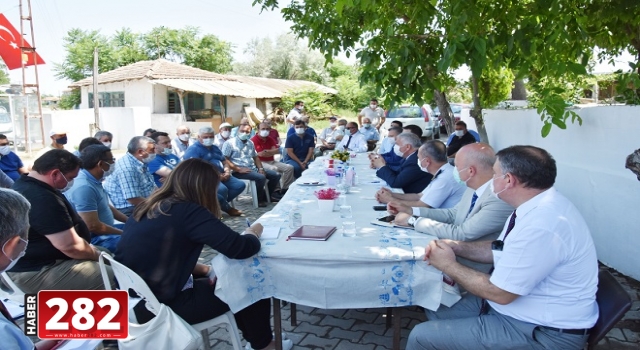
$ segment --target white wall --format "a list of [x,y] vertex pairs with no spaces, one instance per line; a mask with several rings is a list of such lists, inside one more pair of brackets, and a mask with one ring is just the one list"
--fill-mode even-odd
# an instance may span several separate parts
[[[137,107],[142,106],[149,107],[153,105],[154,84],[150,84],[145,78],[140,80],[135,80],[101,84],[98,85],[98,92],[125,92],[125,107]],[[88,94],[93,91],[93,85],[81,87],[81,100],[80,109],[84,109],[88,108]],[[109,107],[113,109],[118,107]],[[165,102],[167,97],[165,96]]]
[[167,132],[173,138],[175,133],[178,126],[183,125],[182,118],[181,114],[152,114],[151,123],[151,127],[159,131]]
[[[234,125],[239,125],[241,117],[241,114],[243,103],[247,103],[250,104],[250,107],[256,107],[255,99],[252,99],[240,97],[233,97],[229,96],[227,99],[227,108],[226,113],[227,121]],[[231,123],[230,119],[233,121]]]
[[489,141],[496,151],[512,145],[534,145],[545,149],[553,155],[557,163],[558,171],[556,187],[573,202],[583,215],[588,224],[596,246],[599,260],[605,264],[635,279],[640,279],[640,235],[637,216],[640,209],[640,182],[632,172],[625,168],[626,157],[640,147],[637,136],[640,131],[640,107],[628,106],[591,106],[573,110],[582,117],[583,125],[569,123],[565,131],[554,126],[550,134],[545,138],[541,137],[540,131],[543,124],[535,110],[487,110],[484,115]]
[[160,114],[164,114],[168,113],[168,90],[167,86],[160,84],[153,84],[147,83],[153,87],[153,113]]

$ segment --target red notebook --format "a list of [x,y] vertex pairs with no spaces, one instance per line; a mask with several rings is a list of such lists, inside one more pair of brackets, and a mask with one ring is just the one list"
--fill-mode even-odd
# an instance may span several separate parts
[[295,231],[290,236],[289,234],[288,239],[308,240],[325,241],[336,231],[336,226],[321,226],[307,225],[303,225]]

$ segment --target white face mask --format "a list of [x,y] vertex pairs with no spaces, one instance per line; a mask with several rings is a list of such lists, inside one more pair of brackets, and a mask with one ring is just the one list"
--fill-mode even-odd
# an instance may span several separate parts
[[303,128],[295,128],[295,130],[296,134],[300,135],[305,133],[305,129]]
[[64,192],[65,192],[69,190],[73,185],[75,179],[70,180],[72,181],[66,180],[68,179],[63,175],[62,175],[65,180],[66,181],[67,181],[67,185],[62,189],[59,191]]
[[345,125],[339,125],[338,128],[342,131],[344,131],[346,127]]
[[377,106],[376,104],[370,104],[370,109],[374,110],[378,107]]
[[269,134],[270,133],[269,130],[260,130],[260,136],[263,137],[267,137]]
[[178,137],[181,141],[186,142],[189,140],[189,134],[180,134]]
[[223,135],[221,136],[226,139],[229,138],[230,134],[230,131],[225,131],[227,130],[223,131],[219,134]]
[[456,129],[455,134],[458,137],[462,137],[464,135],[464,131],[462,130],[457,130]]
[[150,153],[147,158],[142,159],[142,162],[146,164],[148,164],[154,160],[156,156],[156,154],[154,153]]
[[334,127],[337,126],[337,123],[333,122],[330,122],[330,127]]
[[0,270],[0,273],[3,272],[7,271],[13,268],[20,258],[24,256],[28,245],[28,241],[24,240],[25,239],[20,238],[21,241],[25,242],[25,247],[23,251],[19,254],[17,258],[13,259],[11,259],[4,249],[7,243],[6,241],[2,248],[2,253],[10,260],[10,264],[5,268],[2,270]]
[[103,178],[105,178],[110,175],[112,174],[115,169],[115,164],[110,164],[105,162],[108,166],[109,168],[107,170],[103,170]]
[[203,145],[208,147],[212,145],[213,145],[213,138],[205,138],[207,139],[202,139],[203,143]]
[[112,143],[110,142],[103,142],[102,144],[110,149],[111,149],[111,147]]
[[249,139],[250,135],[249,133],[238,133],[238,138],[243,141],[245,141]]
[[304,110],[304,106],[299,106],[298,109],[299,111],[303,111]]
[[3,145],[5,146],[0,146],[0,155],[6,156],[7,155],[11,152],[11,149],[9,145]]
[[422,166],[422,162],[418,157],[417,163],[419,166],[421,170],[422,171],[428,173],[428,172],[427,168]]
[[393,148],[394,153],[398,156],[401,157],[403,157],[403,152],[400,151],[400,147],[401,148],[398,144],[395,144]]
[[371,124],[369,123],[365,123],[367,124],[363,124],[363,126],[366,130],[367,129],[371,128]]
[[507,189],[506,187],[502,190],[496,193],[494,184],[495,178],[493,178],[490,184],[491,195],[492,193],[496,198],[500,199],[499,194],[503,192]]
[[162,154],[163,152],[163,155],[167,156],[173,153],[172,150],[172,148],[164,148]]

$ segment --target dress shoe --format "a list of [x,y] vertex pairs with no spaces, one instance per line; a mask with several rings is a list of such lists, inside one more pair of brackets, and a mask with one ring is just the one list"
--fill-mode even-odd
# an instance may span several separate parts
[[228,215],[236,217],[242,216],[243,214],[243,212],[235,208],[231,208],[225,211]]
[[268,203],[266,202],[259,202],[258,205],[258,207],[267,207]]
[[273,195],[270,197],[270,201],[273,203],[276,203],[280,201],[282,199],[281,197],[277,197]]

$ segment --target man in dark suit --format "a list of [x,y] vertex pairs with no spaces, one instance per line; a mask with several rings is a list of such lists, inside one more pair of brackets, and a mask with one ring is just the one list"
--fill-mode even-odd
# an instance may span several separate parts
[[432,175],[421,171],[418,162],[417,151],[421,145],[420,138],[414,134],[405,132],[397,136],[393,152],[405,159],[398,170],[394,170],[387,166],[383,157],[376,156],[371,158],[371,164],[373,168],[377,169],[376,175],[387,183],[391,188],[401,188],[406,193],[419,193],[423,191],[431,181]]

